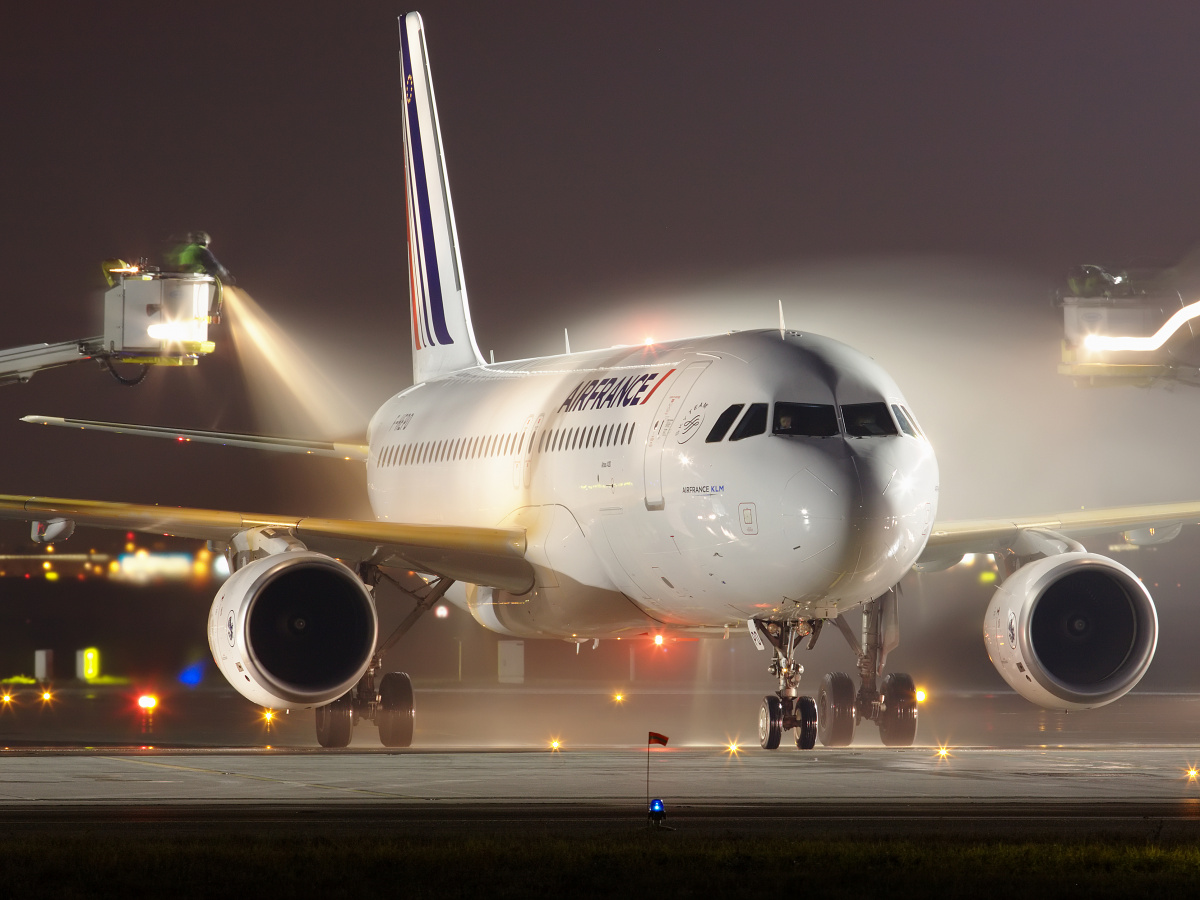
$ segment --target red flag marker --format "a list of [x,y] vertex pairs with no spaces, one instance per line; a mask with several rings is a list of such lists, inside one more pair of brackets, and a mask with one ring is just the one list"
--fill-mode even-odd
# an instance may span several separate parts
[[658,744],[666,747],[668,743],[668,737],[662,734],[654,732],[649,732],[648,743]]

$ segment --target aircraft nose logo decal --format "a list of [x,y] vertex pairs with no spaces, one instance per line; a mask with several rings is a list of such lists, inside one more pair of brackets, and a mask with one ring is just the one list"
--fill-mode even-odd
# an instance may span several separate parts
[[704,421],[707,403],[698,403],[681,416],[681,422],[678,428],[676,439],[679,444],[687,443],[700,429]]

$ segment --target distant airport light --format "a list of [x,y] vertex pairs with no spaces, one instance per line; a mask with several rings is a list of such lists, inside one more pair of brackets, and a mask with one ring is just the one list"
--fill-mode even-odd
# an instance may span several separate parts
[[11,692],[6,692],[0,695],[0,700],[5,704],[10,704],[13,699]]
[[664,640],[663,635],[657,633],[654,637],[654,645],[662,647]]
[[653,345],[654,341],[652,337],[648,336],[645,339],[645,346],[649,346]]
[[269,725],[273,722],[275,715],[272,709],[268,709],[264,711],[263,716],[264,721]]
[[733,739],[728,741],[724,752],[729,756],[734,757],[739,756],[740,752],[740,745],[737,739]]
[[41,700],[44,702],[50,702],[53,698],[52,692],[49,690],[44,690],[41,695]]
[[189,665],[179,674],[178,679],[182,684],[193,687],[199,684],[203,678],[205,666],[205,661],[202,659]]
[[1189,781],[1196,781],[1199,776],[1200,778],[1200,769],[1194,766],[1187,768],[1187,776]]
[[448,614],[448,608],[444,605],[440,605],[435,608],[435,614],[437,618],[442,619],[447,618]]
[[927,693],[923,688],[918,688],[916,691],[915,698],[918,703],[926,702],[927,697]]
[[945,745],[939,745],[939,746],[936,752],[939,760],[943,760],[949,757],[950,753],[949,747]]
[[138,697],[138,705],[144,710],[148,712],[156,708],[158,701],[154,695],[144,694]]
[[617,704],[624,702],[624,697],[622,693],[618,693],[614,695],[614,700]]
[[559,751],[561,747],[561,741],[557,738],[552,738],[549,744],[551,751],[555,752]]

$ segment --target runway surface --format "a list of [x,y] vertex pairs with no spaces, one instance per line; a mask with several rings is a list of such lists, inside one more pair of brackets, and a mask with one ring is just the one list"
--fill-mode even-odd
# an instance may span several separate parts
[[[413,750],[389,751],[379,747],[373,725],[359,724],[348,751],[324,751],[315,745],[310,714],[286,716],[268,728],[257,709],[220,690],[166,696],[154,717],[140,713],[131,690],[60,689],[44,707],[29,690],[0,716],[0,825],[23,828],[94,827],[99,820],[116,827],[291,829],[306,828],[590,828],[645,824],[647,729],[668,733],[672,743],[649,753],[651,794],[667,801],[671,823],[681,828],[796,828],[808,833],[898,834],[946,831],[1023,835],[1034,831],[1163,835],[1200,833],[1200,782],[1187,771],[1200,763],[1200,745],[1192,742],[1200,700],[1194,695],[1133,695],[1105,710],[1069,715],[1039,711],[1013,695],[947,696],[923,711],[917,747],[901,750],[880,747],[873,727],[864,725],[853,748],[798,751],[787,736],[779,751],[763,752],[752,737],[755,695],[734,690],[720,695],[662,689],[615,701],[603,691],[545,688],[425,691],[419,697],[417,741]],[[974,737],[974,742],[947,742],[940,734]],[[735,728],[743,745],[735,752],[728,747]],[[549,739],[558,735],[562,749],[549,750]]]

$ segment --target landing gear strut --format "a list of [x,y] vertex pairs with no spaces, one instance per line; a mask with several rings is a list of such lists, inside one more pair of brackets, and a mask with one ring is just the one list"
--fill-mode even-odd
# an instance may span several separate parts
[[856,654],[861,684],[856,694],[851,695],[853,688],[850,678],[841,672],[827,675],[822,685],[821,700],[830,710],[829,719],[822,731],[822,743],[828,746],[848,746],[852,739],[854,726],[865,720],[874,721],[879,729],[881,742],[886,746],[898,747],[911,746],[915,739],[917,723],[916,690],[911,676],[904,673],[890,673],[880,681],[887,654],[898,645],[899,632],[895,589],[864,605],[861,633],[857,636],[841,614],[832,620]]
[[407,597],[415,601],[415,607],[387,638],[377,646],[370,665],[355,687],[340,698],[315,710],[316,734],[321,747],[344,748],[350,743],[353,725],[364,719],[377,723],[381,743],[387,747],[401,748],[411,746],[415,720],[415,706],[411,679],[406,673],[394,672],[383,674],[377,684],[376,679],[383,666],[383,657],[411,628],[422,614],[438,602],[453,583],[449,578],[438,579],[421,594],[412,592],[374,566],[365,566],[360,573],[366,583],[374,587],[382,579],[389,581]]
[[[753,641],[760,651],[768,643],[773,647],[773,658],[768,670],[779,679],[779,690],[763,699],[759,715],[759,742],[764,749],[777,749],[784,731],[794,728],[797,747],[811,750],[818,738],[825,747],[843,747],[851,745],[856,727],[866,720],[876,722],[883,745],[891,747],[911,746],[915,738],[917,723],[916,692],[912,677],[900,672],[881,677],[887,654],[898,645],[899,634],[896,597],[894,589],[864,605],[861,633],[856,634],[842,614],[830,620],[816,619],[782,622],[754,619],[747,621]],[[817,700],[799,694],[799,680],[805,669],[794,658],[801,639],[807,637],[808,650],[814,646],[825,622],[830,621],[847,640],[856,656],[860,685],[856,692],[852,677],[841,672],[824,675]]]
[[823,622],[819,620],[801,620],[783,623],[751,619],[749,623],[752,638],[760,650],[764,648],[763,640],[770,643],[773,649],[773,658],[768,670],[778,678],[779,688],[775,693],[764,698],[759,715],[760,746],[771,751],[779,747],[783,731],[794,729],[796,746],[800,749],[813,749],[818,731],[818,716],[816,703],[813,698],[799,695],[799,682],[804,670],[794,659],[801,638],[809,637],[809,647],[814,643]]

